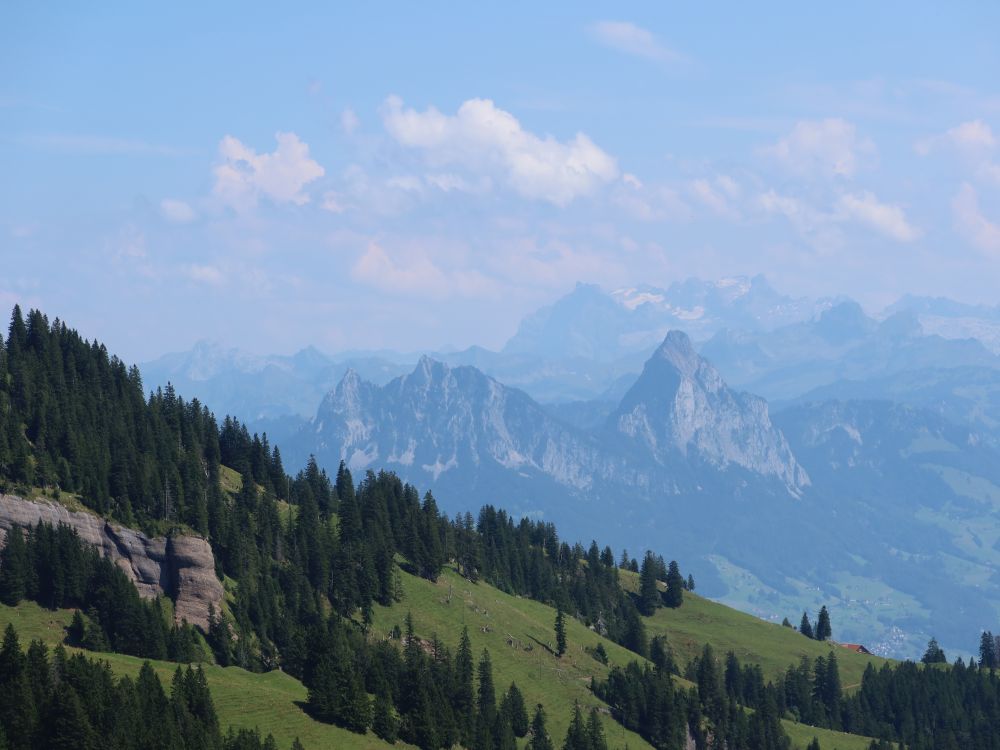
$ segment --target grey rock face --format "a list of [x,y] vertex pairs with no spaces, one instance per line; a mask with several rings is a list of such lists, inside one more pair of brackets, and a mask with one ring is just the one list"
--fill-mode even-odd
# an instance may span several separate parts
[[722,468],[734,464],[755,473],[780,479],[794,493],[809,485],[808,475],[796,460],[784,436],[771,422],[766,401],[752,395],[731,390],[714,367],[695,352],[687,334],[672,330],[646,365],[640,378],[626,394],[618,408],[609,419],[608,430],[624,437],[637,449],[646,453],[662,466],[676,462],[677,455],[695,454],[701,459]]
[[350,372],[322,403],[310,430],[301,434],[301,452],[314,453],[329,469],[342,459],[355,471],[376,466],[391,468],[420,486],[461,481],[463,487],[474,487],[485,481],[494,486],[528,477],[542,478],[567,492],[616,498],[627,488],[671,494],[697,486],[689,462],[720,471],[735,466],[784,485],[795,495],[810,482],[779,431],[772,426],[764,400],[728,389],[718,372],[695,352],[685,334],[671,331],[602,430],[586,431],[559,420],[520,390],[505,386],[472,367],[451,367],[424,356],[412,372],[379,387]]
[[84,543],[95,546],[101,555],[110,559],[129,577],[142,597],[151,598],[161,595],[171,596],[175,602],[175,618],[178,623],[183,620],[206,631],[210,603],[219,613],[223,598],[223,587],[215,575],[214,558],[210,544],[203,538],[183,535],[169,538],[150,538],[138,531],[114,525],[97,516],[83,512],[74,512],[56,503],[25,500],[16,496],[0,494],[0,548],[5,542],[7,533],[14,529],[25,529],[43,522],[55,525],[62,523],[74,529]]

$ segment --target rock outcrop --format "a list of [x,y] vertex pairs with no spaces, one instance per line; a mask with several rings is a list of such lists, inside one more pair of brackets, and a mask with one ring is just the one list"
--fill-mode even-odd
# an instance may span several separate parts
[[641,376],[626,394],[608,422],[609,432],[628,439],[634,452],[645,453],[663,466],[675,463],[678,455],[689,457],[693,454],[713,465],[723,468],[733,464],[765,477],[774,477],[784,482],[791,492],[796,493],[809,484],[808,475],[796,460],[784,436],[770,421],[767,402],[758,397],[730,389],[716,369],[696,353],[687,334],[672,330],[647,363]]
[[215,573],[213,552],[208,541],[197,536],[179,535],[166,538],[150,538],[140,532],[113,524],[93,514],[73,511],[57,503],[27,500],[16,496],[0,494],[0,548],[5,544],[6,534],[15,528],[27,528],[43,522],[55,525],[62,523],[75,529],[81,540],[96,547],[101,555],[110,559],[129,577],[142,597],[150,598],[165,594],[174,600],[176,622],[185,621],[207,631],[210,604],[217,612],[222,610],[223,588]]

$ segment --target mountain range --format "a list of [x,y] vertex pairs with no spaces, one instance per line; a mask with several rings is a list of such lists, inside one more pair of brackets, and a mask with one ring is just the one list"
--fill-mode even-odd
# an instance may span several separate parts
[[466,509],[472,497],[528,516],[551,518],[573,538],[599,537],[615,544],[654,549],[684,561],[698,578],[700,591],[764,617],[778,619],[826,604],[837,608],[841,635],[888,654],[913,655],[933,633],[945,645],[957,645],[1000,613],[1000,482],[1000,361],[990,340],[965,337],[970,330],[989,331],[998,317],[996,309],[907,296],[875,317],[847,298],[812,301],[779,295],[760,277],[603,291],[587,284],[527,318],[501,352],[477,347],[442,353],[351,352],[332,358],[311,348],[289,357],[254,357],[206,343],[141,367],[148,386],[172,382],[181,395],[196,395],[219,413],[233,413],[270,437],[294,466],[313,454],[329,472],[343,459],[355,470],[389,468],[421,487],[430,487],[445,510]]

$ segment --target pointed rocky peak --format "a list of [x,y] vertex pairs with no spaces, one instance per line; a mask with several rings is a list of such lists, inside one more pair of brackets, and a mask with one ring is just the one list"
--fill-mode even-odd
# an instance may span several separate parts
[[721,467],[733,464],[762,475],[778,478],[794,492],[808,483],[808,478],[795,459],[783,435],[771,423],[767,404],[763,399],[730,389],[712,365],[695,351],[687,334],[672,330],[646,364],[642,373],[609,419],[606,429],[664,465],[695,457]]
[[403,385],[414,387],[425,388],[437,385],[444,381],[452,370],[448,365],[425,354],[420,357],[413,371],[403,378]]
[[352,367],[348,367],[334,390],[328,393],[318,411],[318,416],[327,411],[346,412],[355,411],[361,408],[368,398],[377,388],[374,384],[363,379],[359,373]]
[[688,335],[678,330],[670,330],[652,357],[663,360],[671,364],[682,374],[687,377],[693,377],[703,362],[695,350]]

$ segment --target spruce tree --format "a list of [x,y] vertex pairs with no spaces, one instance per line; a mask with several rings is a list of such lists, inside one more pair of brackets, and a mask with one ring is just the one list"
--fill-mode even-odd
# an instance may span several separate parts
[[596,708],[592,708],[589,715],[587,725],[587,731],[588,743],[590,750],[608,750],[608,746],[604,731],[603,726]]
[[463,631],[454,664],[454,692],[452,698],[452,705],[458,726],[460,741],[466,747],[470,747],[473,741],[475,721],[475,701],[474,682],[475,670],[471,644],[467,628],[463,627]]
[[547,732],[545,713],[542,704],[537,704],[531,725],[531,738],[527,746],[528,750],[554,750],[553,743]]
[[15,527],[8,531],[6,545],[0,553],[0,602],[9,606],[15,606],[25,597],[29,571],[29,564],[25,542],[21,530]]
[[588,734],[587,727],[582,717],[580,706],[578,700],[574,704],[574,709],[573,716],[561,750],[590,750],[590,739]]
[[996,642],[993,636],[992,632],[987,631],[982,633],[979,652],[980,652],[980,667],[995,670],[998,665]]
[[394,744],[396,739],[398,730],[396,720],[393,714],[393,707],[391,699],[386,691],[380,691],[376,696],[373,706],[372,719],[372,729],[376,736],[390,744]]
[[509,720],[511,728],[515,736],[521,738],[526,737],[529,727],[529,720],[523,696],[516,684],[512,682],[501,703],[501,713],[505,714]]
[[492,673],[492,666],[488,651],[484,648],[478,666],[478,683],[475,750],[491,750],[494,746],[494,725],[497,717],[496,704],[496,696]]
[[947,659],[945,653],[940,647],[936,639],[932,637],[928,643],[924,654],[921,659],[921,662],[927,664],[946,663]]
[[642,566],[640,571],[639,592],[637,606],[641,614],[648,616],[653,615],[662,602],[657,583],[657,560],[651,551],[647,551],[643,559]]
[[667,607],[674,608],[680,607],[683,601],[684,581],[676,561],[671,561],[668,570],[666,578],[667,587],[664,597],[664,602]]
[[827,641],[832,635],[832,631],[829,613],[825,605],[823,605],[819,613],[815,633],[815,639],[821,641]]
[[567,647],[567,639],[564,615],[561,606],[557,608],[557,613],[555,623],[556,651],[556,656],[561,658],[565,654]]
[[806,612],[803,612],[802,618],[800,623],[799,632],[803,635],[811,639],[814,638],[814,634],[813,629]]
[[695,589],[695,583],[693,575],[689,574],[687,580],[687,584],[686,586],[687,590],[693,592]]

